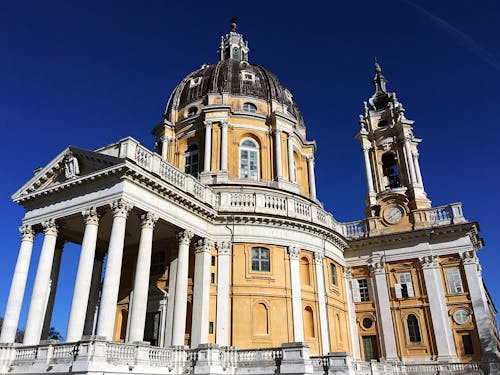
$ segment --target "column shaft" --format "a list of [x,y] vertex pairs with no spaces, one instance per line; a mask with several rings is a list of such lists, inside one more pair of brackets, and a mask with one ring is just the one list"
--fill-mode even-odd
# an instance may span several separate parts
[[289,247],[290,275],[291,282],[292,300],[292,313],[293,317],[294,339],[295,342],[304,342],[303,318],[302,303],[301,297],[300,272],[299,259],[300,249],[295,247]]
[[323,264],[323,254],[318,253],[314,253],[317,286],[319,310],[321,343],[323,356],[330,352],[330,347],[329,334],[327,312],[325,293],[324,271]]
[[443,283],[441,278],[440,267],[436,256],[431,255],[420,259],[422,266],[425,283],[434,332],[436,332],[435,338],[438,354],[438,360],[443,361],[457,361],[457,356],[447,309],[443,287]]
[[200,344],[208,343],[209,309],[210,283],[210,272],[211,250],[212,243],[206,239],[198,241],[195,254],[194,284],[193,287],[193,315],[191,333],[191,347],[196,348]]
[[167,313],[166,317],[165,338],[165,346],[171,346],[172,344],[173,321],[174,319],[175,292],[177,273],[177,267],[178,259],[176,258],[171,260],[169,268],[168,289]]
[[296,182],[296,175],[294,158],[293,149],[293,134],[289,133],[287,138],[288,158],[289,182]]
[[28,314],[23,344],[26,345],[35,345],[39,344],[43,323],[48,295],[48,288],[57,238],[58,231],[54,220],[49,220],[43,223],[44,229],[44,240],[38,265],[30,304]]
[[66,342],[72,342],[79,341],[82,337],[85,323],[85,319],[88,305],[92,278],[98,229],[98,216],[95,208],[90,208],[82,213],[85,220],[85,230],[82,243],[77,273],[76,276],[68,325]]
[[192,232],[186,230],[178,234],[179,245],[177,271],[176,284],[173,327],[172,338],[172,345],[176,346],[180,346],[184,345],[186,320],[187,304],[188,271],[189,261],[189,247],[190,241],[193,236]]
[[211,156],[212,134],[212,122],[210,121],[205,121],[205,137],[204,158],[204,167],[203,172],[207,173],[210,172],[211,168]]
[[423,184],[420,167],[419,162],[419,156],[418,152],[412,153],[414,165],[416,173],[417,180],[420,185],[424,185]]
[[316,199],[316,189],[315,178],[314,163],[314,159],[312,156],[308,158],[308,166],[309,182],[310,198],[314,200]]
[[217,263],[217,299],[216,322],[216,343],[220,346],[229,346],[229,289],[230,271],[230,254],[231,242],[219,242],[217,245],[218,256]]
[[366,175],[368,188],[369,193],[372,194],[374,193],[373,176],[372,174],[370,161],[369,156],[369,148],[367,147],[363,147],[363,154],[364,158]]
[[276,156],[275,154],[276,164],[276,175],[277,179],[282,179],[283,177],[282,164],[282,156],[281,137],[281,133],[282,133],[280,129],[276,129],[274,133],[275,137],[275,148]]
[[31,257],[35,233],[31,227],[26,225],[20,228],[22,239],[12,281],[6,308],[0,338],[0,343],[13,343],[15,340],[20,313],[22,305]]
[[404,142],[405,151],[406,157],[406,161],[409,169],[411,181],[411,185],[417,182],[414,164],[413,165],[413,160],[411,150],[409,139],[405,139]]
[[355,305],[354,305],[351,286],[352,275],[351,274],[350,268],[346,267],[344,273],[345,285],[345,289],[347,302],[349,325],[351,344],[352,357],[355,361],[361,359],[360,352],[359,340],[359,336],[356,321]]
[[221,124],[221,159],[220,164],[221,162],[220,169],[222,171],[227,171],[228,165],[228,133],[228,125],[227,121],[223,121]]
[[96,330],[97,316],[99,304],[99,298],[101,283],[101,279],[104,253],[96,253],[94,259],[89,297],[88,300],[85,322],[83,333],[83,335],[95,335]]
[[116,314],[116,307],[118,296],[121,273],[121,269],[127,216],[132,206],[123,200],[119,200],[112,203],[111,207],[113,211],[113,220],[107,256],[105,274],[103,283],[100,307],[97,328],[97,335],[105,338],[112,341]]
[[42,340],[46,340],[49,338],[49,334],[52,317],[56,295],[58,283],[61,261],[64,243],[64,241],[57,241],[55,250],[54,255],[53,262],[50,279],[50,285],[47,303],[45,310],[44,321],[41,337]]

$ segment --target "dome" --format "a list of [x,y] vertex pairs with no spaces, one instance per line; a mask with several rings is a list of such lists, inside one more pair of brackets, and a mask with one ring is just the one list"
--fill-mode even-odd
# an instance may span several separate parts
[[230,57],[221,53],[221,61],[211,65],[204,65],[199,69],[186,76],[174,90],[170,97],[163,117],[170,120],[172,110],[178,111],[194,102],[201,100],[204,105],[208,104],[208,94],[220,94],[227,93],[233,96],[246,97],[263,100],[269,103],[275,101],[287,107],[287,113],[295,118],[299,126],[304,126],[303,118],[289,90],[282,86],[275,75],[261,66],[249,63],[246,59],[248,55],[244,53],[242,59],[235,59],[234,55]]

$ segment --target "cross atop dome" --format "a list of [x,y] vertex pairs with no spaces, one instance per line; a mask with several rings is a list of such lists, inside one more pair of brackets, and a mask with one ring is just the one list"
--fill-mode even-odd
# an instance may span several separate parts
[[222,37],[218,53],[220,60],[226,60],[231,59],[237,61],[248,61],[248,54],[249,50],[248,46],[248,42],[243,39],[243,35],[237,32],[237,22],[238,17],[233,16],[230,21],[230,26],[231,28],[229,33]]

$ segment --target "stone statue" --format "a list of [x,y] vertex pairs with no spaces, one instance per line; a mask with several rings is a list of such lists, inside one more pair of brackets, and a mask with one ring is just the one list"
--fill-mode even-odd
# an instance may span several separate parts
[[64,170],[65,178],[68,179],[74,178],[78,175],[80,174],[79,166],[77,158],[75,157],[71,151],[70,151],[65,155],[64,160]]

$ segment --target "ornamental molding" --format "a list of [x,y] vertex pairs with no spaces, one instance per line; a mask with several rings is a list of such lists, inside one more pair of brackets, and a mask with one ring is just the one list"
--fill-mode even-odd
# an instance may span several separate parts
[[179,244],[180,245],[184,245],[189,246],[190,244],[190,242],[194,235],[194,232],[193,232],[189,230],[184,230],[178,233],[177,233],[176,237]]
[[211,254],[211,249],[213,245],[213,241],[210,240],[206,238],[202,238],[204,239],[199,239],[196,244],[195,251],[195,253],[206,253]]
[[148,212],[141,215],[140,214],[141,225],[141,229],[149,229],[153,230],[159,218],[157,214],[150,212]]
[[133,205],[127,201],[123,199],[119,199],[109,204],[112,211],[113,217],[123,217],[126,219],[128,216],[133,207]]
[[31,225],[24,225],[18,228],[21,235],[22,241],[28,241],[33,242],[35,238],[36,234]]
[[229,255],[230,255],[231,242],[229,241],[220,241],[216,243],[217,252],[219,256],[224,255],[228,256]]

